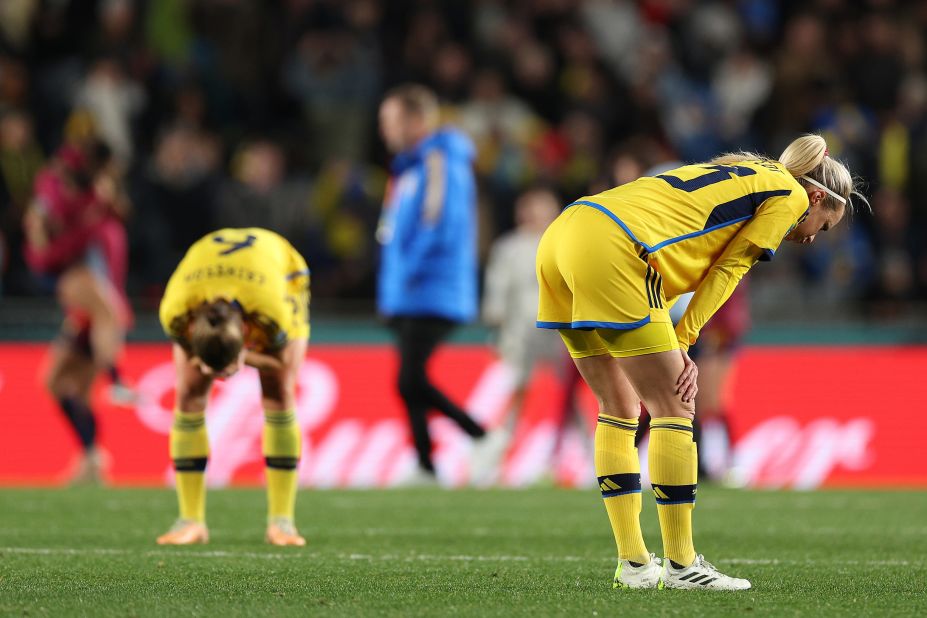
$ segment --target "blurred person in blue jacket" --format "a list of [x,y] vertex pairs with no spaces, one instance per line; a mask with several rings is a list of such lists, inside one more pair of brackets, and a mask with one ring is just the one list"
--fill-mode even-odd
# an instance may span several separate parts
[[395,156],[377,236],[382,248],[378,282],[378,309],[396,335],[400,361],[398,389],[407,409],[419,462],[417,474],[408,480],[412,484],[434,484],[436,476],[427,424],[427,412],[433,408],[455,421],[470,437],[481,438],[486,431],[430,381],[426,370],[429,357],[456,325],[475,319],[478,310],[477,273],[477,192],[472,165],[475,151],[471,140],[456,129],[439,126],[439,108],[436,96],[425,87],[409,84],[390,90],[380,106],[379,117],[383,142]]

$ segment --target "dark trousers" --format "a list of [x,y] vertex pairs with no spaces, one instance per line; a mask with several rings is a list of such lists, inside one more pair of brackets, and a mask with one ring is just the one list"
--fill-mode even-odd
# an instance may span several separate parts
[[398,380],[398,390],[406,406],[414,442],[421,468],[434,473],[434,467],[431,456],[432,444],[427,425],[427,412],[432,409],[437,410],[456,422],[469,436],[480,437],[486,433],[464,410],[454,403],[429,380],[427,373],[427,362],[436,348],[453,330],[454,323],[446,319],[430,317],[397,317],[390,320],[390,326],[396,335],[400,361]]

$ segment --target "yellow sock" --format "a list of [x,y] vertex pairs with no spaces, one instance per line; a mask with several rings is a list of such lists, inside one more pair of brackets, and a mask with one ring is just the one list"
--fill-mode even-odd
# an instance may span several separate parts
[[657,505],[665,556],[680,565],[689,566],[696,558],[692,535],[692,516],[697,488],[697,455],[693,435],[692,420],[679,417],[665,417],[651,419],[649,455],[650,474]]
[[268,501],[268,518],[282,517],[294,519],[297,484],[297,469],[301,448],[301,433],[293,410],[286,411],[265,411],[265,419],[263,435],[263,453],[265,457]]
[[205,470],[209,453],[209,447],[204,412],[187,412],[175,411],[174,420],[170,432],[170,456],[173,461],[175,472],[177,493],[181,518],[205,522]]
[[641,495],[640,466],[637,448],[633,445],[638,424],[637,419],[625,419],[599,414],[595,435],[595,468],[602,495],[615,538],[620,559],[643,563],[649,562],[650,556],[643,539],[640,525]]

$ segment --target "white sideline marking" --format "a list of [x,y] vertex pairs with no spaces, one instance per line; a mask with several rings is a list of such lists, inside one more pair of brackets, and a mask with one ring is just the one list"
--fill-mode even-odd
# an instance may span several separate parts
[[[240,552],[220,550],[196,551],[181,549],[150,550],[141,552],[127,549],[107,548],[54,548],[0,547],[0,553],[36,555],[128,555],[152,557],[233,558],[249,558],[270,560],[315,558],[324,555],[317,552],[296,551],[289,553]],[[382,561],[427,562],[453,561],[466,562],[526,562],[535,561],[558,562],[614,562],[614,558],[593,558],[567,555],[561,556],[480,555],[386,554],[376,555],[372,554],[349,553],[326,556],[349,561]],[[868,566],[873,567],[896,566],[922,566],[924,561],[894,560],[846,560],[836,563],[831,560],[789,560],[771,559],[730,558],[714,560],[720,564],[764,566],[795,565],[817,565],[826,563],[839,566]]]
[[882,566],[921,566],[924,562],[914,562],[906,560],[844,560],[839,562],[810,559],[799,560],[760,559],[738,558],[733,558],[729,559],[720,559],[713,561],[724,564],[743,565],[805,565],[810,566],[827,563],[843,566],[869,566],[873,567]]
[[37,555],[137,555],[153,557],[162,556],[176,556],[209,558],[224,557],[235,557],[277,559],[298,556],[295,555],[249,552],[209,551],[198,552],[181,550],[176,551],[166,550],[133,551],[125,549],[103,548],[39,548],[17,547],[1,547],[0,553],[30,554]]
[[[140,551],[112,548],[40,548],[18,547],[0,547],[0,554],[6,553],[36,555],[132,555],[150,557],[236,558],[250,558],[275,560],[284,559],[317,557],[323,555],[318,552],[295,551],[291,553],[240,552],[220,550],[196,551],[181,549],[169,549]],[[495,555],[491,556],[477,555],[385,554],[380,555],[352,553],[331,556],[342,560],[357,561],[436,561],[515,562],[537,560],[557,562],[576,562],[593,559],[576,556],[540,556],[534,557],[510,555]]]

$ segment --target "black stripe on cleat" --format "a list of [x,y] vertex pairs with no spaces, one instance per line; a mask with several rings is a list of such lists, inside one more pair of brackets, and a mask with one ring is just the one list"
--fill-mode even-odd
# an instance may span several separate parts
[[704,575],[698,575],[697,577],[693,577],[690,581],[690,583],[697,583],[704,579],[708,579],[708,576],[703,574]]

